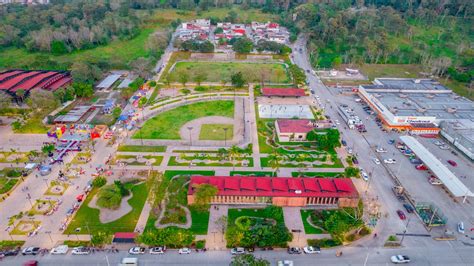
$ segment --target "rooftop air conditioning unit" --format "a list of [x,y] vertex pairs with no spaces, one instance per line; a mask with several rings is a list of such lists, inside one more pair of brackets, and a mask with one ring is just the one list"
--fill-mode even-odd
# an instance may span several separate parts
[[415,78],[414,83],[418,84],[421,83],[421,79],[416,79]]

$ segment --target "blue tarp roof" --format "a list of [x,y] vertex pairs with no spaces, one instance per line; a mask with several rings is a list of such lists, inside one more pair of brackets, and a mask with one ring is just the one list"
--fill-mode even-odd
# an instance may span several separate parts
[[118,118],[119,121],[124,121],[128,119],[128,116],[126,115],[120,115]]

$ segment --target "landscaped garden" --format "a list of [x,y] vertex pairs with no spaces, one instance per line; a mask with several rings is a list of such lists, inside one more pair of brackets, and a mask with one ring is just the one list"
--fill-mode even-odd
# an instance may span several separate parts
[[235,167],[247,166],[252,167],[254,164],[252,156],[251,158],[252,150],[252,146],[250,143],[246,148],[242,148],[235,146],[235,145],[228,149],[222,148],[217,151],[213,151],[209,152],[205,151],[199,151],[181,152],[179,156],[172,156],[169,161],[168,166],[237,166]]
[[148,165],[159,166],[163,160],[163,156],[141,155],[128,155],[118,154],[120,155],[116,155],[111,161],[110,164],[117,165],[115,164],[125,163],[128,165]]
[[165,152],[166,150],[166,146],[149,146],[131,145],[120,145],[117,150],[117,151],[122,152]]
[[338,172],[292,172],[292,177],[345,177],[344,173]]
[[181,139],[179,132],[183,125],[198,118],[209,116],[215,116],[234,117],[234,101],[209,101],[207,102],[199,102],[177,107],[159,114],[145,122],[142,128],[136,132],[133,136],[134,139]]
[[228,221],[227,228],[225,235],[228,247],[286,247],[288,242],[292,240],[292,235],[286,227],[284,221],[282,207],[269,206],[263,209],[228,209]]
[[[99,192],[101,188],[95,186],[84,201],[64,233],[67,234],[92,234],[98,232],[105,232],[109,233],[122,232],[133,232],[148,195],[148,189],[147,184],[143,182],[139,183],[130,182],[124,183],[124,187],[131,191],[132,197],[127,202],[133,209],[128,213],[116,220],[108,223],[101,223],[99,217],[100,213],[99,209],[89,207],[90,202]],[[75,231],[78,227],[82,230]]]
[[233,136],[233,125],[231,124],[204,124],[202,125],[201,126],[201,130],[199,136],[199,140],[232,140]]
[[5,168],[1,170],[0,171],[0,194],[3,194],[8,192],[17,184],[20,179],[21,175],[21,169],[17,168]]
[[177,62],[172,70],[165,76],[169,76],[170,79],[175,82],[180,82],[182,76],[187,76],[190,80],[197,75],[201,75],[206,78],[204,80],[208,82],[220,82],[225,79],[228,83],[231,79],[231,75],[241,71],[247,82],[260,82],[263,75],[264,79],[264,82],[279,83],[290,83],[291,81],[284,64],[280,63],[251,63],[229,62]]
[[271,177],[275,176],[275,174],[274,172],[264,171],[230,171],[230,176],[258,176],[256,177],[266,176]]
[[358,208],[343,208],[332,210],[301,210],[301,216],[305,228],[305,232],[320,233],[319,230],[329,233],[331,236],[332,240],[324,244],[335,245],[354,241],[370,233],[370,229],[365,226],[362,219],[363,211],[363,205],[360,201]]

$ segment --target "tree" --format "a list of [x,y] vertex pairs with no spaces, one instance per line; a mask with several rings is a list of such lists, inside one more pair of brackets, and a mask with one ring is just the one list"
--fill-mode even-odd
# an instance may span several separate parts
[[163,176],[162,172],[158,172],[154,171],[149,175],[146,182],[147,182],[147,186],[149,190],[147,201],[152,207],[153,209],[157,207],[160,203],[159,199],[160,187]]
[[12,97],[6,93],[2,92],[0,92],[0,104],[1,108],[6,108],[10,107],[10,106],[12,102]]
[[280,166],[281,166],[281,162],[282,158],[280,154],[279,154],[277,150],[273,150],[273,152],[269,155],[267,159],[268,159],[268,163],[273,170],[275,171],[275,176],[279,170]]
[[47,155],[55,150],[55,145],[53,144],[45,144],[47,145],[43,145],[41,149],[42,152],[46,155]]
[[189,80],[189,74],[187,72],[181,71],[182,72],[178,73],[178,79],[180,83],[184,86],[186,85],[186,84]]
[[346,177],[355,177],[359,175],[359,171],[361,171],[357,168],[353,167],[346,167],[344,172]]
[[215,221],[216,226],[221,229],[222,234],[226,233],[225,232],[226,227],[227,228],[228,221],[228,217],[225,215],[221,216]]
[[253,41],[248,38],[238,38],[233,44],[233,50],[238,53],[243,53],[243,54],[252,52],[253,48]]
[[75,82],[84,83],[93,83],[94,81],[99,79],[102,75],[101,69],[92,64],[87,63],[79,61],[75,61],[72,65],[71,68],[71,72],[73,79]]
[[139,101],[138,102],[138,106],[139,108],[143,108],[147,102],[147,98],[145,97],[141,97]]
[[118,118],[122,112],[122,109],[121,108],[117,106],[118,107],[115,107],[112,111],[112,115],[114,118]]
[[87,98],[91,97],[94,93],[93,85],[89,83],[79,82],[74,82],[72,85],[72,87],[76,96],[79,97],[83,98]]
[[234,170],[235,170],[235,165],[237,161],[241,154],[241,152],[240,148],[235,145],[234,145],[228,150],[228,154],[229,158],[232,162]]
[[53,92],[45,90],[39,89],[35,89],[30,92],[30,96],[27,100],[27,102],[28,106],[39,113],[44,109],[47,110],[53,110],[58,107],[58,100],[54,97]]
[[252,254],[242,254],[232,257],[232,260],[230,264],[232,266],[269,266],[270,262],[262,258],[257,258]]
[[200,70],[199,70],[194,77],[194,80],[197,84],[199,86],[201,85],[201,81],[202,82],[207,78],[207,74],[204,71]]
[[238,72],[231,75],[231,81],[232,85],[238,88],[242,88],[245,85],[246,81],[243,76],[242,72]]
[[195,191],[194,196],[194,201],[193,206],[198,210],[202,211],[206,211],[209,209],[209,205],[212,199],[212,198],[216,196],[218,192],[218,188],[216,186],[208,184],[199,184],[194,187]]
[[152,67],[151,61],[150,59],[142,57],[140,57],[130,63],[130,65],[135,73],[136,73],[142,78],[146,78],[150,75],[153,65]]

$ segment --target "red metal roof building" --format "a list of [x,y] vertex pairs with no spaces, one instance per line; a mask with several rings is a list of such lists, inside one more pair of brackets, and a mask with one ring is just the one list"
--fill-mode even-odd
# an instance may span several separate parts
[[210,202],[214,204],[266,204],[271,203],[278,206],[300,206],[323,205],[336,205],[340,207],[352,207],[357,206],[359,195],[351,179],[347,178],[315,178],[257,177],[197,176],[192,176],[188,191],[188,204],[194,203],[194,194],[197,185],[204,184],[210,184],[218,188],[218,193]]
[[22,89],[28,92],[33,89],[42,89],[49,90],[53,91],[65,86],[72,82],[72,79],[70,73],[66,71],[43,71],[39,70],[35,71],[29,70],[11,70],[0,73],[0,90],[13,94],[18,90]]
[[262,88],[262,94],[265,96],[270,97],[274,96],[283,97],[299,97],[306,96],[305,90],[304,89],[292,88]]
[[313,121],[305,119],[279,119],[275,121],[276,131],[280,142],[302,141],[306,141],[307,133],[315,128]]

